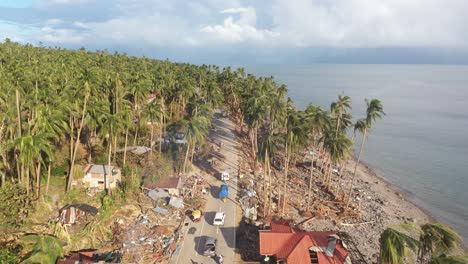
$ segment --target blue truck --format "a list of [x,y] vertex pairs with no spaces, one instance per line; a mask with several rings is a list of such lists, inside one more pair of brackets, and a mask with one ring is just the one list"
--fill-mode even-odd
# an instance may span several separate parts
[[228,186],[224,184],[220,186],[220,190],[218,196],[219,194],[219,198],[223,200],[223,202],[225,202],[228,196]]

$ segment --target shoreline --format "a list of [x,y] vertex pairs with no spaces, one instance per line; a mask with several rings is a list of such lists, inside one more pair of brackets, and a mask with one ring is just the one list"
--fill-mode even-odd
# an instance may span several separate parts
[[[373,177],[385,183],[387,187],[397,193],[399,193],[402,195],[406,202],[411,204],[415,207],[420,211],[425,214],[428,220],[428,223],[434,223],[438,222],[443,223],[443,222],[438,220],[437,216],[434,215],[430,210],[426,208],[422,205],[418,204],[417,200],[413,198],[414,194],[397,185],[392,183],[383,176],[376,172],[375,168],[369,163],[365,161],[360,161],[358,167],[362,167],[366,171],[369,176]],[[463,240],[461,244],[461,251],[468,251],[468,246],[467,241]],[[352,159],[355,163],[355,159],[354,155]],[[423,223],[418,223],[421,224]]]
[[[430,210],[419,204],[418,203],[412,196],[415,196],[411,192],[391,182],[383,176],[379,174],[373,166],[369,163],[363,160],[361,160],[359,166],[363,167],[363,169],[367,170],[367,173],[385,183],[389,189],[391,189],[396,192],[401,193],[406,200],[406,201],[411,203],[416,207],[427,215],[430,220],[430,222],[434,222],[438,221],[436,216],[430,212]],[[356,160],[354,156],[353,157],[353,163]]]
[[[348,234],[364,257],[368,264],[378,263],[380,239],[382,233],[387,227],[405,223],[420,225],[437,222],[436,217],[428,210],[421,206],[412,198],[412,194],[387,180],[381,175],[368,163],[364,161],[359,163],[356,173],[352,202],[358,208],[352,211],[357,214],[357,218],[340,219],[331,214],[310,218],[300,212],[305,203],[299,197],[307,193],[308,179],[296,166],[290,168],[290,172],[294,171],[298,177],[291,177],[290,184],[288,184],[290,195],[285,217],[296,223],[301,223],[301,228],[308,231],[327,231],[344,232]],[[348,193],[355,163],[355,159],[352,155],[346,162],[343,176],[333,175],[332,180],[332,186]],[[321,194],[320,187],[316,184],[322,180],[316,179],[311,195],[316,197]],[[281,172],[274,172],[273,185],[277,185],[281,180]],[[249,141],[241,136],[239,142],[243,148],[248,148]],[[257,191],[260,193],[262,189],[262,178],[256,178]],[[250,156],[244,152],[243,159],[244,166],[248,167]],[[460,250],[455,250],[453,254],[460,255],[466,251],[466,247],[463,243]],[[279,197],[280,193],[273,190],[273,196]]]
[[[338,223],[329,219],[318,219],[309,222],[303,227],[307,230],[324,231],[328,230],[345,232],[349,234],[357,245],[359,250],[365,257],[368,263],[378,263],[379,249],[379,240],[382,233],[387,227],[404,223],[409,223],[420,225],[427,223],[433,223],[436,219],[428,211],[417,204],[411,199],[409,193],[388,181],[380,175],[367,163],[360,162],[357,168],[352,199],[353,203],[359,205],[358,211],[360,216],[356,219],[346,221],[346,223]],[[347,191],[350,184],[355,163],[354,156],[346,162],[344,176],[341,177],[337,176],[332,180],[334,184],[338,184],[342,188]]]

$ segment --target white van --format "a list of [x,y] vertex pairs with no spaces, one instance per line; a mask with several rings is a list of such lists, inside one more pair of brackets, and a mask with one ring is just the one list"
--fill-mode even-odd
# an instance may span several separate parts
[[225,171],[221,173],[221,180],[224,181],[228,181],[229,179],[229,173]]
[[225,213],[223,212],[216,212],[213,222],[213,225],[217,226],[224,225],[225,219]]

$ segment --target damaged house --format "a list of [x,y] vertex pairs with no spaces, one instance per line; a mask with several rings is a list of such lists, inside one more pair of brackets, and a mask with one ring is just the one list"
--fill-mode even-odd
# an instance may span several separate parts
[[310,232],[294,230],[287,221],[271,222],[271,230],[263,230],[259,231],[260,250],[260,254],[264,256],[267,263],[308,264],[351,264],[351,260],[345,245],[335,232],[328,231]]
[[181,177],[166,177],[153,182],[145,182],[143,185],[144,188],[151,191],[159,193],[164,194],[165,197],[174,196],[179,196],[180,194],[180,190],[182,187],[182,181]]
[[96,207],[86,204],[70,204],[63,207],[59,210],[59,214],[58,221],[64,224],[75,224],[78,220],[78,219],[83,217],[86,218],[90,215],[94,216],[98,213],[98,209]]
[[152,200],[156,201],[160,199],[165,199],[170,206],[180,209],[184,207],[183,200],[180,196],[180,190],[182,187],[182,181],[181,177],[166,177],[157,181],[151,182],[145,182],[143,185],[143,189],[148,190],[147,194]]

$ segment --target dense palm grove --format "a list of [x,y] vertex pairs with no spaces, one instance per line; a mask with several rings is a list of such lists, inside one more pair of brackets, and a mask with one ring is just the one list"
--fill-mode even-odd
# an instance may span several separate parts
[[[350,156],[356,133],[362,134],[363,138],[356,165],[359,161],[365,140],[374,122],[384,115],[382,104],[376,99],[366,101],[367,110],[363,118],[353,123],[351,113],[351,99],[341,94],[328,110],[311,104],[303,110],[298,110],[287,96],[287,87],[278,85],[272,78],[260,78],[247,73],[242,69],[220,68],[216,66],[182,64],[128,56],[124,54],[110,54],[106,51],[90,52],[83,49],[77,51],[18,45],[7,40],[0,48],[0,169],[1,179],[0,198],[4,202],[0,206],[0,210],[5,213],[0,219],[0,230],[19,229],[31,211],[50,200],[49,184],[52,177],[65,175],[60,192],[70,192],[81,172],[81,164],[96,162],[119,165],[125,169],[132,166],[128,161],[127,153],[118,154],[117,150],[131,146],[142,145],[151,147],[150,156],[156,159],[175,156],[165,154],[159,138],[183,134],[188,143],[178,150],[180,159],[178,166],[174,166],[177,173],[187,173],[197,150],[203,143],[211,125],[211,119],[215,108],[225,108],[238,123],[249,138],[252,171],[264,167],[260,176],[264,178],[263,207],[266,215],[271,213],[271,164],[274,157],[280,156],[285,167],[282,180],[280,213],[284,212],[287,199],[287,187],[289,166],[297,159],[297,153],[306,148],[315,150],[310,161],[312,165],[320,158],[322,162],[321,168],[323,187],[331,190],[332,169],[338,167],[343,174],[344,163]],[[350,200],[353,188],[352,184],[345,190],[341,190],[341,199]],[[313,200],[311,195],[312,173],[306,196],[308,208]],[[398,263],[385,255],[381,256],[389,263]]]

